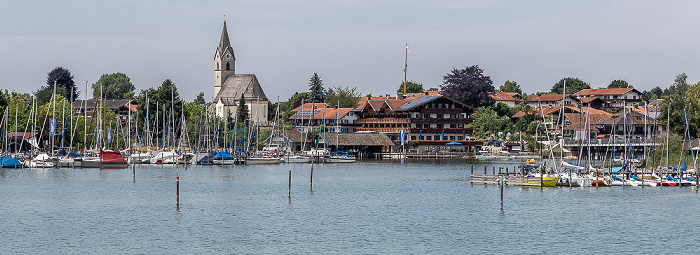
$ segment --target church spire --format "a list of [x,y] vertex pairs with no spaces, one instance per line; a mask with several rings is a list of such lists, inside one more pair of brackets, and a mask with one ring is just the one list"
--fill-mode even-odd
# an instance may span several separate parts
[[224,18],[223,32],[222,30],[220,41],[218,48],[219,54],[223,57],[227,49],[229,49],[230,53],[234,59],[235,59],[229,38],[229,36],[227,30],[226,21]]

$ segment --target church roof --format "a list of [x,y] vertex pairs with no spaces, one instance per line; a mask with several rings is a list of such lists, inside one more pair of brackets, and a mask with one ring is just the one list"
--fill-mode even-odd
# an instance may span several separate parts
[[232,48],[227,30],[226,23],[226,21],[224,21],[223,30],[221,36],[219,45],[217,49],[217,50],[222,58],[223,58],[225,51],[230,48],[230,52],[232,56],[232,57],[235,61],[235,55]]
[[239,100],[242,94],[246,100],[254,100],[258,99],[261,101],[269,101],[259,83],[255,75],[256,74],[236,74],[228,77],[224,83],[221,89],[216,96],[215,101],[217,101],[220,99],[228,99]]

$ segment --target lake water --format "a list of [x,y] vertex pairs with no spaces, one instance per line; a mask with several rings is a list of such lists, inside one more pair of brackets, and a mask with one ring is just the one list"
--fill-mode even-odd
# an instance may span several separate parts
[[[310,164],[287,164],[268,166],[192,166],[187,169],[170,166],[138,166],[134,183],[131,168],[115,170],[83,169],[0,169],[0,217],[2,253],[59,254],[81,253],[194,254],[280,254],[377,254],[556,253],[577,254],[600,253],[695,253],[700,247],[700,195],[689,188],[666,187],[546,188],[506,187],[504,211],[499,210],[499,188],[495,186],[471,185],[468,180],[470,162],[483,173],[483,163],[460,160],[426,160],[422,161],[368,161],[351,164],[314,165],[312,192],[309,188]],[[180,206],[175,205],[175,175],[180,170]],[[492,162],[486,166],[513,166],[516,162]],[[288,198],[288,171],[292,171],[291,199]]]

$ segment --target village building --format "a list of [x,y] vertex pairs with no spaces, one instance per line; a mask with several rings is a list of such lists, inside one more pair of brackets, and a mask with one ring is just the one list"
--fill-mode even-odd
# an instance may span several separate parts
[[72,108],[75,114],[83,115],[87,112],[89,116],[97,106],[98,108],[103,106],[107,109],[112,110],[116,115],[119,120],[124,124],[129,120],[129,116],[131,113],[132,119],[137,111],[138,103],[134,100],[108,100],[110,99],[99,101],[96,106],[96,99],[91,99],[89,100],[74,100],[71,105]]
[[373,132],[385,134],[396,144],[400,144],[402,131],[404,135],[404,143],[408,141],[438,141],[443,144],[452,141],[456,141],[473,144],[473,140],[467,139],[472,133],[472,129],[468,126],[473,120],[470,115],[476,110],[474,108],[438,93],[425,92],[378,99],[372,98],[361,98],[361,105],[353,110],[359,115],[357,132]]
[[489,93],[489,97],[490,97],[495,100],[495,104],[502,103],[503,103],[510,107],[514,107],[517,106],[520,101],[520,95],[516,93],[506,92],[502,92],[496,91],[498,92]]
[[243,97],[249,112],[249,119],[253,122],[258,122],[262,124],[267,124],[268,120],[268,107],[269,101],[264,92],[255,74],[236,74],[235,69],[235,55],[231,45],[225,21],[224,22],[223,29],[218,47],[216,49],[214,59],[215,76],[214,93],[215,97],[213,102],[214,112],[218,117],[235,116],[241,96]]
[[559,94],[534,94],[527,97],[527,105],[534,108],[537,107],[554,106],[561,105],[562,100],[564,100],[564,105],[569,106],[574,106],[578,104],[579,100],[575,97],[569,94],[565,95]]
[[353,108],[332,108],[324,103],[306,103],[292,110],[295,113],[289,118],[296,130],[307,132],[314,130],[318,130],[318,126],[325,125],[328,129],[333,128],[333,132],[345,133],[350,132],[355,132],[358,125],[357,121],[358,117],[357,113],[353,111]]
[[583,89],[573,95],[581,99],[591,97],[596,97],[606,102],[604,108],[617,109],[627,106],[631,106],[637,104],[641,101],[641,92],[633,88],[601,88],[597,89]]

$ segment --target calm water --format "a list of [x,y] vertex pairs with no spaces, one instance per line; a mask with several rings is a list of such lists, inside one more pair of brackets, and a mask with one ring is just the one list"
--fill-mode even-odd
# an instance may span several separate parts
[[[665,253],[696,253],[700,245],[700,195],[689,188],[666,187],[562,188],[537,188],[505,187],[505,212],[499,211],[499,189],[495,186],[470,185],[468,181],[469,165],[462,160],[449,161],[379,162],[315,165],[313,193],[309,189],[309,165],[287,164],[272,166],[195,166],[188,169],[180,168],[180,207],[175,204],[175,166],[147,166],[137,168],[134,183],[131,169],[109,170],[88,169],[0,170],[0,217],[2,253],[44,253],[239,254],[243,253],[348,254],[381,254],[550,253],[646,253],[654,251]],[[287,196],[288,173],[292,170],[291,200]],[[483,170],[483,165],[476,165],[475,169]]]

